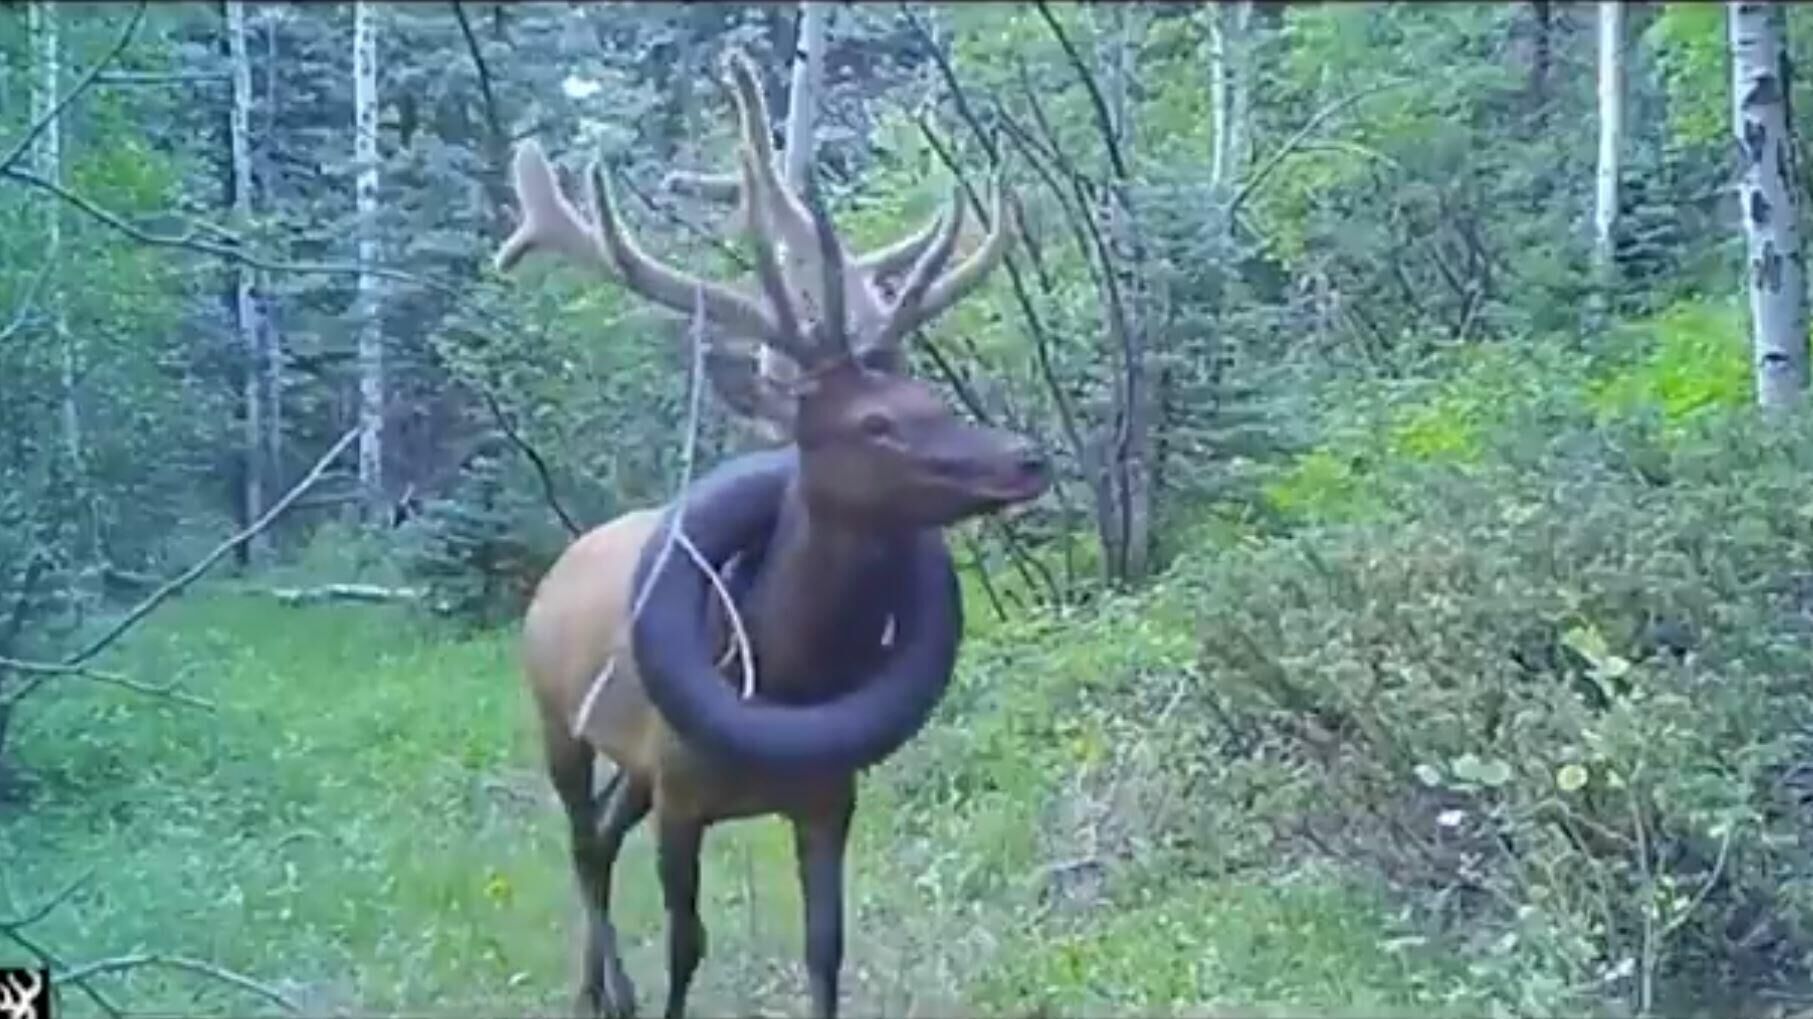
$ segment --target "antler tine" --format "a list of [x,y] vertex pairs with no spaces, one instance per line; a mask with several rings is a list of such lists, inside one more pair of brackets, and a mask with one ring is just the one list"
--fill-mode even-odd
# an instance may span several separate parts
[[550,250],[609,273],[610,267],[599,247],[595,233],[566,199],[544,154],[536,141],[529,139],[518,146],[512,164],[513,186],[520,210],[521,220],[515,231],[500,246],[494,258],[494,265],[500,271],[509,271],[524,256],[536,248]]
[[[756,214],[751,217],[748,231],[753,249],[758,280],[773,309],[777,327],[776,334],[769,345],[780,350],[802,367],[809,367],[816,359],[817,353],[803,332],[780,266],[768,218]],[[745,187],[751,190],[756,172],[752,164],[756,157],[748,147],[739,147],[738,154]]]
[[760,338],[763,342],[786,343],[774,318],[755,300],[724,285],[673,268],[647,254],[624,229],[616,213],[610,189],[598,164],[594,159],[587,172],[588,197],[599,219],[599,242],[625,286],[653,302],[686,314],[694,309],[697,292],[702,294],[707,319],[730,333]]
[[897,300],[898,321],[890,323],[889,335],[898,338],[929,322],[973,291],[1000,264],[1018,231],[1018,201],[998,175],[993,184],[990,229],[982,244],[961,263],[932,282],[915,308]]
[[808,175],[806,199],[815,230],[824,298],[818,338],[818,349],[825,354],[848,354],[853,352],[849,337],[845,283],[845,255],[837,238],[831,218],[822,201],[822,196],[816,182],[816,175]]
[[751,204],[758,204],[757,197],[766,198],[767,211],[780,235],[780,239],[797,258],[819,246],[817,224],[800,197],[792,192],[780,178],[775,169],[776,160],[770,132],[766,102],[750,58],[740,50],[733,50],[724,58],[733,94],[739,110],[743,140],[755,156],[756,186],[749,197]]
[[923,301],[934,280],[953,254],[965,214],[964,195],[960,186],[954,186],[950,210],[936,219],[937,230],[932,241],[914,262],[889,311],[874,346],[881,347],[898,345],[907,332],[924,319],[918,318]]
[[937,236],[946,218],[945,212],[940,210],[929,218],[917,231],[901,239],[855,256],[852,261],[860,273],[878,280],[909,269]]
[[694,310],[695,290],[702,290],[707,317],[729,331],[773,341],[778,325],[754,300],[725,286],[676,270],[648,256],[623,231],[595,161],[586,177],[590,199],[604,230],[589,225],[563,194],[554,173],[539,145],[531,138],[520,145],[513,160],[514,189],[522,211],[518,228],[501,245],[493,260],[498,270],[509,271],[527,254],[538,249],[556,252],[614,279],[655,302],[684,313]]

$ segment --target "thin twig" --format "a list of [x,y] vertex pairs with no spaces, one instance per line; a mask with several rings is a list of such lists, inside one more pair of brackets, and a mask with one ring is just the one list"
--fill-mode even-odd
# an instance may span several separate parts
[[1714,864],[1707,878],[1677,916],[1668,923],[1658,935],[1659,940],[1668,938],[1698,909],[1722,877],[1732,840],[1733,828],[1728,826],[1722,838]]
[[[58,955],[24,934],[20,928],[0,925],[0,935],[21,947],[33,957],[54,970],[66,966]],[[79,978],[69,981],[82,990],[103,1012],[112,1017],[124,1016],[124,1011],[93,987],[87,978]]]
[[1348,94],[1312,114],[1296,132],[1282,143],[1259,168],[1246,178],[1229,201],[1225,215],[1231,217],[1276,168],[1304,142],[1321,124],[1334,115],[1377,93],[1409,84],[1410,79],[1390,79]]
[[109,50],[97,61],[71,90],[51,105],[48,111],[29,127],[0,160],[0,170],[7,170],[25,154],[38,136],[60,117],[64,110],[85,92],[95,81],[100,72],[126,48],[143,20],[147,6],[146,0],[139,0],[127,24]]
[[29,284],[14,312],[10,322],[0,333],[0,342],[6,342],[24,327],[36,302],[38,293],[56,265],[56,255],[54,251],[49,257],[44,258],[43,263]]
[[289,1012],[302,1012],[301,1006],[278,990],[252,978],[206,961],[187,957],[154,953],[138,953],[93,961],[53,973],[53,981],[78,983],[95,976],[154,966],[166,967],[205,976],[240,989],[278,1005]]
[[216,710],[213,702],[182,691],[173,683],[157,686],[144,684],[115,673],[90,668],[83,665],[24,661],[0,656],[0,672],[14,672],[38,675],[41,681],[27,684],[0,700],[0,707],[8,707],[21,701],[42,684],[42,680],[57,677],[75,677],[97,683],[119,687],[149,696],[159,697],[208,711]]
[[199,239],[192,233],[205,232],[237,239],[236,235],[212,224],[196,223],[191,233],[184,235],[157,234],[143,229],[58,183],[15,167],[0,169],[1,176],[50,192],[89,216],[147,246],[191,251],[222,258],[268,272],[332,275],[357,275],[363,273],[379,278],[419,286],[479,311],[487,318],[496,318],[471,301],[472,284],[468,282],[456,286],[410,272],[381,266],[331,262],[297,262],[268,258],[247,251],[235,244],[225,244]]
[[549,466],[539,452],[517,431],[505,410],[489,387],[478,386],[479,392],[508,440],[529,460],[541,483],[545,501],[572,537],[578,537],[584,530],[565,509],[559,499]]
[[1064,52],[1087,91],[1100,133],[1104,140],[1112,167],[1118,180],[1125,181],[1130,178],[1128,166],[1120,150],[1112,116],[1099,86],[1082,57],[1043,0],[1037,0],[1035,6]]
[[485,111],[486,121],[494,143],[501,144],[505,135],[496,100],[488,67],[483,57],[481,48],[462,5],[458,0],[452,0],[451,6],[477,72]]
[[37,907],[18,917],[0,920],[0,930],[21,929],[41,921],[60,905],[69,899],[94,876],[95,870],[91,868]]

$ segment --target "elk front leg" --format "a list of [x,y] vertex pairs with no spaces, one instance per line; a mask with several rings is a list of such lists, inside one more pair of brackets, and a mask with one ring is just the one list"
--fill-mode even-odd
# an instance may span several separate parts
[[835,1019],[838,1010],[839,976],[843,953],[843,865],[855,800],[853,787],[820,809],[793,817],[795,848],[804,909],[805,955],[814,1016],[820,1019]]
[[700,854],[705,823],[693,818],[667,815],[657,811],[657,852],[659,877],[667,911],[669,988],[665,1016],[669,1019],[682,1019],[689,986],[706,952],[706,932],[697,911]]

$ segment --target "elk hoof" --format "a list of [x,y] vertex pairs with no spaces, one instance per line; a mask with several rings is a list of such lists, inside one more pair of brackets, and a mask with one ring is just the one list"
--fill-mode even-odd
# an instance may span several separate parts
[[636,1011],[634,987],[618,960],[613,959],[607,967],[600,996],[598,1015],[607,1019],[634,1019]]

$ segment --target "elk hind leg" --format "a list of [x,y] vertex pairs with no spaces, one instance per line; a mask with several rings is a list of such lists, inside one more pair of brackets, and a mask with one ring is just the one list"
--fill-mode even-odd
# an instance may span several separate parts
[[602,794],[595,798],[592,793],[592,776],[598,760],[591,747],[578,739],[549,737],[550,774],[569,816],[572,862],[584,903],[586,922],[582,975],[574,1006],[578,1015],[633,1016],[635,1009],[634,988],[623,967],[610,912],[613,869],[626,835],[648,814],[653,799],[649,786],[620,770],[612,776]]

